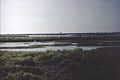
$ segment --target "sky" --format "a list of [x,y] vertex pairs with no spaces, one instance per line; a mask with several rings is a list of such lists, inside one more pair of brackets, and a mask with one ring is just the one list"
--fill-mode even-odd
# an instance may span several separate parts
[[47,33],[72,32],[115,32],[120,32],[120,0],[0,0],[1,2],[1,12],[0,10],[1,16],[1,21],[0,30],[2,34],[8,34],[13,33],[11,34],[28,33]]

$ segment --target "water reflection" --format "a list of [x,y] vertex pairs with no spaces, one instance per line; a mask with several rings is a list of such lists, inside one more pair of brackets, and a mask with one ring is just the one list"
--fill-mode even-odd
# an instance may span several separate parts
[[[5,43],[0,43],[1,50],[0,48],[0,50],[4,51],[8,50],[6,51],[42,51],[53,50],[57,51],[55,50],[71,50],[76,48],[80,48],[84,50],[89,50],[103,47],[105,46],[77,46],[77,43],[71,43],[71,45],[66,45],[62,46],[61,44],[68,44],[68,42],[7,42]],[[19,47],[23,46],[21,47],[30,46],[31,45],[44,45],[44,47],[34,48],[15,48],[7,49],[9,48],[2,49],[2,47]],[[54,44],[60,44],[60,47],[59,45],[55,46],[52,45],[56,45]]]

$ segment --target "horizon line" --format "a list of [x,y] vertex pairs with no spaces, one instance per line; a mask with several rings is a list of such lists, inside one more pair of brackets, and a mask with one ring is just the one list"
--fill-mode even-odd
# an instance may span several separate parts
[[73,34],[77,33],[75,34],[80,33],[120,33],[120,32],[113,32],[109,31],[111,32],[50,32],[46,33],[48,32],[35,33],[34,32],[32,33],[0,33],[0,35],[3,34],[1,35],[7,34],[5,35],[18,34],[27,34],[25,35],[30,34],[71,34],[75,33]]

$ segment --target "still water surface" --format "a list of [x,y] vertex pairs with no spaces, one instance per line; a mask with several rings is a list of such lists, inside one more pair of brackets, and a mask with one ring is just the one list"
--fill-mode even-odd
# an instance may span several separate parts
[[[4,43],[0,43],[1,50],[0,48],[0,50],[4,51],[8,50],[6,51],[42,51],[53,50],[57,51],[55,50],[71,50],[76,48],[80,48],[84,50],[89,50],[99,48],[104,47],[106,46],[77,46],[77,43],[71,43],[71,45],[61,46],[53,46],[51,45],[58,44],[67,44],[67,42],[6,42]],[[30,46],[31,45],[46,45],[44,47],[36,48],[20,48],[22,49],[18,48],[9,49],[5,48],[7,49],[2,49],[2,47],[21,47]]]

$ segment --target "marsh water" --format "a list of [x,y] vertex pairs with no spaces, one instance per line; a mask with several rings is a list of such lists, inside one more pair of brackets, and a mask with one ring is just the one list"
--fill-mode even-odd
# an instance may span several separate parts
[[[5,51],[40,51],[55,50],[71,50],[76,48],[80,48],[84,50],[89,50],[99,48],[104,47],[106,46],[80,46],[76,45],[79,43],[75,43],[61,42],[37,42],[33,41],[35,42],[8,42],[0,43],[0,50]],[[28,47],[32,45],[39,45],[43,47],[33,47],[31,48],[32,47],[28,48],[18,48],[21,47]]]

